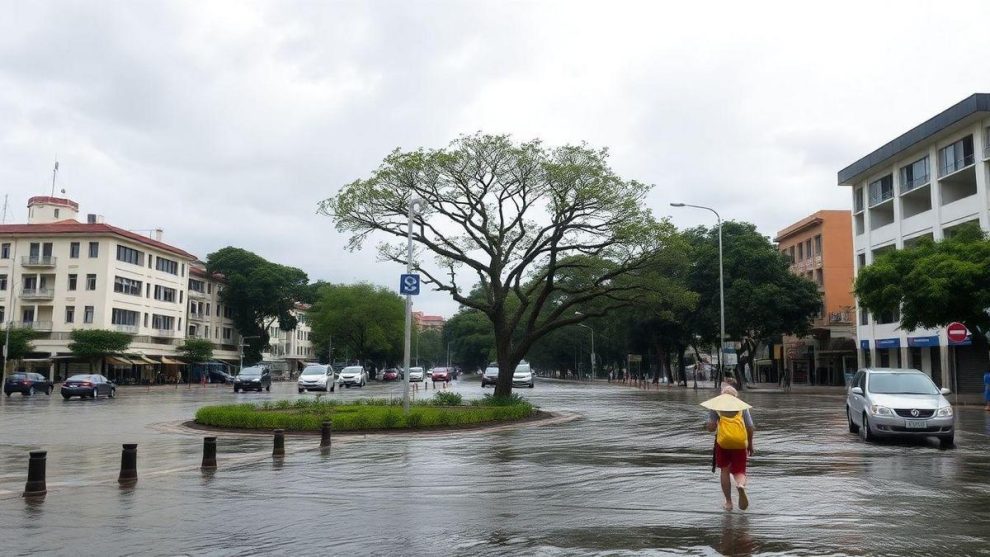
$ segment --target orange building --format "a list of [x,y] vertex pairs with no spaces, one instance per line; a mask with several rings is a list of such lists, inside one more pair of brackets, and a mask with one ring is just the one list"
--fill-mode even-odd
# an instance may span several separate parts
[[779,231],[775,240],[779,249],[791,262],[791,271],[815,282],[823,296],[822,309],[813,321],[811,334],[805,338],[783,337],[783,357],[785,369],[791,371],[793,382],[829,385],[843,385],[844,373],[856,370],[855,319],[855,306],[852,288],[854,277],[851,211],[846,210],[821,210]]
[[442,331],[445,324],[445,319],[441,316],[427,315],[419,311],[412,311],[412,318],[416,328],[421,331],[428,330],[433,330]]

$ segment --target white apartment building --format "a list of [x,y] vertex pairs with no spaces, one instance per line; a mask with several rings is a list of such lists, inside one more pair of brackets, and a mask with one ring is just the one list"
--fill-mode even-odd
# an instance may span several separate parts
[[240,336],[233,323],[231,308],[222,304],[220,299],[225,283],[221,276],[209,276],[206,270],[205,263],[197,261],[190,268],[188,283],[188,312],[186,337],[210,340],[213,345],[213,359],[236,365],[240,356]]
[[268,349],[263,352],[263,361],[273,368],[276,372],[293,373],[301,370],[307,362],[318,361],[318,356],[311,341],[311,330],[307,315],[310,305],[297,302],[291,313],[297,320],[297,325],[295,329],[288,331],[281,330],[278,321],[268,328],[270,339]]
[[108,358],[105,374],[121,379],[146,380],[158,373],[177,373],[176,348],[184,339],[188,273],[196,258],[187,252],[162,242],[160,229],[151,238],[106,224],[100,216],[88,215],[85,222],[78,222],[78,204],[66,198],[39,196],[28,200],[29,215],[27,224],[0,225],[0,323],[34,328],[42,336],[33,342],[35,352],[27,362],[32,367],[55,377],[89,369],[87,363],[74,361],[68,349],[72,329],[110,329],[134,334],[134,339],[126,357]]
[[[857,272],[885,250],[905,248],[923,237],[940,240],[952,234],[953,228],[976,221],[985,231],[990,229],[990,94],[974,94],[882,146],[839,172],[838,185],[852,188],[854,263]],[[871,315],[857,307],[858,362],[860,366],[914,367],[929,372],[937,384],[959,392],[982,392],[982,375],[988,366],[988,355],[973,347],[970,341],[950,344],[943,329],[906,331],[899,328],[899,314]]]

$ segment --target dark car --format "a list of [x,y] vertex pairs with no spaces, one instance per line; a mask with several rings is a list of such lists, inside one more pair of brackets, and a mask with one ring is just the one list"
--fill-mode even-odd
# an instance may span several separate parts
[[114,398],[116,391],[116,385],[104,376],[97,374],[81,374],[71,376],[63,382],[60,391],[63,398],[67,400],[74,396],[78,396],[81,398],[91,398],[95,399],[100,395],[105,395],[110,398]]
[[432,380],[435,385],[438,382],[445,382],[449,383],[452,378],[452,372],[450,368],[439,367],[432,370]]
[[244,367],[234,379],[234,393],[242,391],[253,390],[260,392],[263,390],[270,391],[271,387],[271,376],[268,368],[261,366]]
[[233,375],[221,370],[210,370],[208,373],[209,383],[233,383],[235,379]]
[[8,376],[3,386],[4,393],[8,396],[15,392],[18,392],[25,396],[29,396],[41,392],[49,396],[53,391],[53,383],[49,381],[42,375],[37,373],[23,372],[17,372]]
[[394,368],[390,368],[383,371],[382,380],[387,382],[390,381],[395,381],[399,380],[399,371]]

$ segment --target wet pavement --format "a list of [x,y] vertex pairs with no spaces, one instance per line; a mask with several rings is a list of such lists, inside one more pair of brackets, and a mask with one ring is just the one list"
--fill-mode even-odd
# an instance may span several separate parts
[[[208,403],[299,398],[292,383],[276,383],[271,393],[233,393],[226,387],[122,388],[115,400],[83,401],[13,395],[0,401],[0,520],[3,555],[454,555],[990,555],[990,414],[977,407],[958,408],[957,448],[939,451],[935,442],[865,444],[847,431],[841,396],[763,393],[743,394],[755,406],[756,454],[750,462],[750,510],[723,512],[717,477],[710,470],[711,435],[701,431],[704,414],[696,404],[714,393],[679,389],[646,391],[603,383],[581,384],[545,380],[520,392],[544,409],[579,413],[583,418],[564,424],[499,431],[420,436],[394,435],[340,440],[326,456],[315,450],[318,438],[288,437],[288,457],[280,464],[271,461],[271,438],[219,436],[219,470],[208,476],[199,472],[202,438],[162,426],[192,417],[197,407]],[[20,497],[26,477],[28,450],[48,449],[48,495],[42,503],[30,504]],[[139,484],[131,490],[116,484],[122,443],[138,443]],[[365,389],[345,389],[334,397],[399,395],[401,386],[373,384]],[[472,378],[454,386],[469,399],[485,393]]]

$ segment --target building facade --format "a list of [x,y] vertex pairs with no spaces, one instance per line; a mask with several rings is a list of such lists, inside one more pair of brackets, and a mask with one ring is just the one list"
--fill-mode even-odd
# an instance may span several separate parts
[[857,365],[855,343],[855,304],[852,292],[854,274],[853,267],[851,224],[851,212],[847,210],[821,210],[779,231],[775,239],[779,250],[790,260],[790,271],[816,283],[822,296],[822,309],[813,320],[811,333],[803,338],[784,336],[783,341],[783,354],[784,364],[794,382],[824,385],[842,385],[846,373],[855,371]]
[[[990,230],[990,194],[987,189],[990,172],[990,94],[974,94],[889,142],[839,172],[838,185],[850,188],[853,211],[854,266],[857,272],[886,250],[902,249],[923,238],[941,240],[950,235],[957,226],[976,222],[984,230]],[[988,365],[988,354],[975,348],[969,340],[958,343],[949,342],[944,329],[901,330],[898,314],[870,315],[859,308],[857,317],[858,361],[860,366],[914,367],[930,374],[937,384],[961,392],[982,392],[982,376]]]
[[310,309],[311,305],[297,302],[291,313],[298,320],[295,328],[289,331],[282,331],[278,322],[272,324],[268,330],[270,338],[268,349],[263,352],[263,361],[278,373],[293,376],[304,367],[307,362],[313,362],[319,359],[311,339],[311,328],[308,320],[307,313]]
[[221,276],[210,276],[207,272],[204,263],[197,261],[190,268],[190,275],[188,281],[188,312],[186,337],[209,340],[213,345],[213,358],[229,364],[237,364],[240,356],[240,336],[234,325],[230,307],[223,305],[220,299],[225,283]]
[[427,315],[422,312],[416,311],[412,311],[412,317],[415,327],[420,331],[430,330],[441,331],[445,324],[445,319],[441,316],[431,315]]

